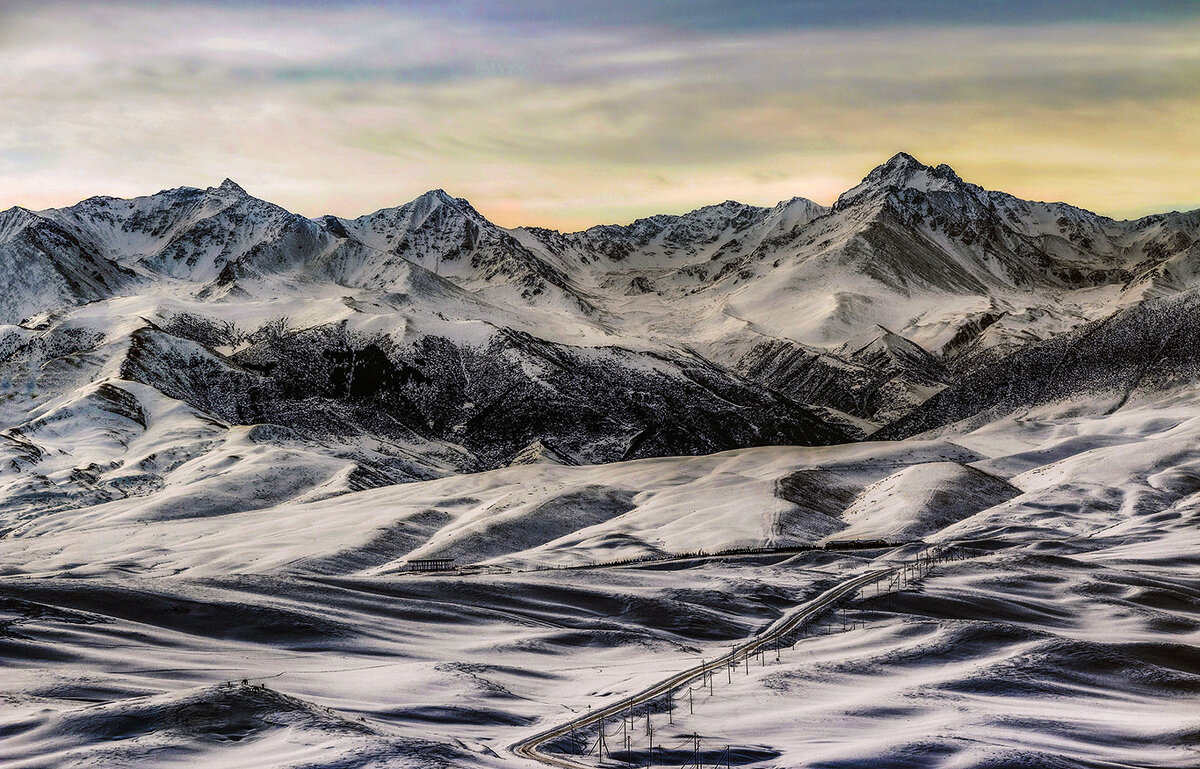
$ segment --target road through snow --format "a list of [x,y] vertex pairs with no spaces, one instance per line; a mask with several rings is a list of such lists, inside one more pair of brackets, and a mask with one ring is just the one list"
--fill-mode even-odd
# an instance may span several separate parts
[[588,765],[577,762],[562,754],[550,754],[542,751],[546,744],[572,732],[594,725],[602,720],[665,695],[708,673],[719,670],[757,652],[771,642],[784,636],[818,614],[828,609],[843,598],[876,581],[890,576],[912,565],[904,565],[872,570],[845,580],[813,599],[797,607],[745,642],[719,657],[675,674],[643,690],[600,709],[529,737],[511,746],[512,752],[519,756],[564,769],[593,769]]

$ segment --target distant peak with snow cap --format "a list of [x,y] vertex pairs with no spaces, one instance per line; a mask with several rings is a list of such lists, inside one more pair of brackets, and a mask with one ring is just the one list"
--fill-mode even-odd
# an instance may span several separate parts
[[906,152],[899,152],[886,162],[873,169],[859,184],[842,194],[834,207],[841,208],[867,198],[876,197],[887,192],[914,188],[923,192],[961,192],[967,185],[950,166],[943,164],[933,167],[925,165]]
[[340,230],[345,231],[348,226],[352,230],[366,226],[377,231],[398,228],[405,231],[430,225],[441,226],[447,221],[454,221],[461,225],[465,221],[477,226],[495,227],[484,216],[475,209],[467,199],[454,197],[441,188],[434,188],[401,205],[379,209],[371,213],[352,219],[337,217],[327,217],[323,219],[328,229],[334,219],[341,223]]
[[220,185],[214,188],[209,188],[208,192],[216,193],[228,196],[248,196],[248,193],[237,183],[229,178],[225,178]]
[[441,188],[436,188],[427,191],[416,198],[411,202],[441,203],[446,204],[456,204],[460,201]]
[[440,208],[447,208],[461,216],[479,223],[486,222],[486,218],[476,210],[467,199],[455,197],[441,188],[436,188],[423,193],[409,202],[395,209],[384,209],[398,212],[405,211],[410,211],[422,219]]

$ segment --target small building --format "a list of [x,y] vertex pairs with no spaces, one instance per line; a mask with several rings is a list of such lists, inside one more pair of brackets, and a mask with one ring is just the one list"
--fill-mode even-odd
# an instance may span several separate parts
[[436,572],[449,571],[454,568],[454,559],[444,558],[434,558],[430,559],[414,559],[407,562],[410,571],[423,572]]

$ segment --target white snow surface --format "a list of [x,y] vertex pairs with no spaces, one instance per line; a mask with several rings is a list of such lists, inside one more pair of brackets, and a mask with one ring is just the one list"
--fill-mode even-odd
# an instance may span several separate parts
[[[47,516],[0,541],[5,624],[4,766],[128,765],[187,766],[520,766],[505,749],[519,738],[632,691],[731,644],[834,580],[866,568],[877,553],[750,556],[573,569],[549,568],[816,539],[828,530],[777,494],[779,479],[800,471],[846,502],[830,516],[861,536],[920,531],[927,539],[984,544],[976,557],[939,566],[917,589],[879,598],[867,587],[846,616],[857,628],[843,633],[841,617],[775,658],[715,678],[713,695],[697,690],[694,715],[678,693],[672,725],[655,713],[656,745],[676,744],[698,731],[712,759],[729,744],[766,766],[887,764],[899,766],[1092,765],[1191,766],[1196,761],[1195,716],[1200,686],[1194,651],[1200,632],[1195,613],[1200,419],[1193,404],[1150,405],[1112,416],[999,423],[952,440],[744,450],[705,457],[655,459],[593,467],[533,465],[347,494],[316,502],[272,502],[244,511],[182,518],[121,501]],[[452,556],[477,569],[425,577],[402,572],[410,556]],[[930,504],[939,492],[962,497],[958,507]]]

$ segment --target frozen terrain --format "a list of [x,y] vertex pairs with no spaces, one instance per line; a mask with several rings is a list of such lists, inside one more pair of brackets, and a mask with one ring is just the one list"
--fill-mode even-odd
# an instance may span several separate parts
[[[329,500],[193,518],[151,517],[123,510],[54,513],[33,530],[3,540],[5,699],[3,728],[6,766],[124,765],[303,766],[516,766],[505,749],[521,736],[629,692],[723,650],[821,588],[864,568],[880,551],[840,555],[818,551],[577,569],[543,569],[656,554],[814,540],[839,526],[924,527],[927,541],[953,540],[984,549],[974,558],[941,565],[915,589],[876,598],[869,590],[848,608],[856,629],[801,641],[776,661],[717,685],[690,716],[677,700],[674,725],[658,724],[660,745],[697,731],[714,750],[731,744],[766,766],[854,766],[875,760],[898,766],[1195,766],[1200,679],[1197,566],[1200,421],[1187,406],[1023,426],[1014,423],[965,434],[960,443],[911,441],[820,449],[753,449],[697,458],[650,459],[599,467],[532,465],[346,494]],[[809,483],[858,490],[844,514],[822,519],[774,495],[778,480],[800,471]],[[443,554],[488,566],[473,573],[421,577],[398,571],[407,554]],[[965,499],[952,515],[923,503],[932,489]],[[878,502],[892,488],[913,493],[911,508]]]
[[[655,701],[652,756],[641,708],[630,725],[606,724],[613,765],[686,765],[699,741],[704,765],[783,767],[1196,767],[1200,762],[1200,342],[1195,329],[1200,213],[1174,213],[1121,223],[1063,204],[1020,201],[898,154],[828,208],[797,198],[766,209],[731,203],[573,233],[501,228],[442,190],[358,219],[305,219],[251,196],[232,182],[126,200],[92,198],[68,209],[0,213],[0,679],[0,767],[529,767],[510,750],[520,741],[724,653],[804,602],[865,571],[908,562],[928,544],[966,555],[891,590],[864,589],[775,654],[676,691],[669,717]],[[574,762],[597,766],[594,728],[551,746]],[[452,559],[451,573],[413,573],[420,559]],[[881,540],[868,549],[821,549],[849,540]]]

